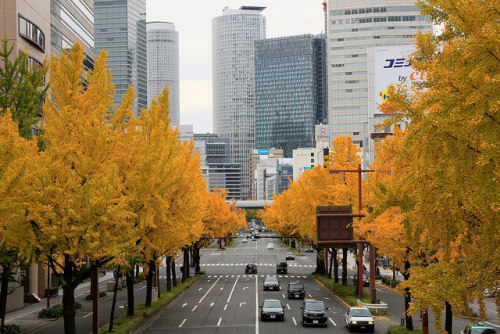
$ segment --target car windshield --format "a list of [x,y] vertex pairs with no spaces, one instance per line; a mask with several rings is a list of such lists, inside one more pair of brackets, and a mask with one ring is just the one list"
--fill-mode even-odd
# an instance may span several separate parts
[[304,285],[302,284],[290,284],[290,289],[298,290],[299,289],[303,289]]
[[304,309],[308,311],[324,311],[325,308],[323,302],[321,301],[317,301],[313,302],[307,302],[305,303],[305,307]]
[[282,307],[280,302],[275,300],[269,301],[271,300],[266,300],[263,305],[263,307],[268,308],[280,308]]
[[353,317],[370,317],[371,315],[370,311],[367,309],[351,309],[350,314]]
[[490,328],[472,328],[471,333],[472,334],[495,334],[497,333],[494,329]]
[[293,255],[295,253],[291,252],[287,252],[287,255]]
[[256,266],[252,264],[248,264],[247,267],[248,268],[253,268]]
[[287,263],[285,262],[280,262],[279,261],[278,266],[286,267],[287,265]]
[[277,278],[273,277],[268,277],[267,279],[266,277],[266,282],[276,282],[278,281]]

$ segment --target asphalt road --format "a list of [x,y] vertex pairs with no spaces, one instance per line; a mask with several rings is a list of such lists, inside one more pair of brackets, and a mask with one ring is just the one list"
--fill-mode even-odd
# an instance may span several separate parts
[[[288,260],[288,274],[276,275],[276,262],[285,259],[286,250],[281,247],[278,240],[262,238],[256,241],[249,240],[246,244],[236,239],[234,246],[224,251],[210,249],[203,251],[201,261],[202,269],[206,271],[206,275],[138,332],[143,333],[237,333],[241,334],[252,333],[315,333],[348,332],[344,325],[343,315],[347,307],[311,278],[310,274],[315,268],[315,255],[297,256],[294,261]],[[328,308],[328,328],[302,328],[300,312],[301,300],[289,300],[285,297],[287,282],[301,280],[306,285],[306,295],[322,299]],[[265,299],[280,299],[285,306],[285,322],[260,321],[260,306]],[[277,276],[281,285],[281,291],[263,291],[262,284],[266,276]],[[391,323],[390,319],[384,318],[376,320],[376,333],[384,333]],[[258,275],[244,275],[244,268],[247,263],[256,263],[258,267]],[[268,243],[274,243],[274,250],[267,249]]]

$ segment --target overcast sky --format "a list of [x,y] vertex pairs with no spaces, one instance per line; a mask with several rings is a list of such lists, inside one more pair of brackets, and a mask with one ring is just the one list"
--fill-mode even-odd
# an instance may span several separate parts
[[322,0],[263,0],[259,1],[251,0],[244,1],[236,0],[147,0],[147,21],[165,21],[174,23],[176,29],[179,33],[180,55],[180,124],[193,124],[195,133],[213,132],[212,93],[212,62],[211,35],[212,31],[211,20],[215,17],[221,15],[224,7],[237,8],[243,5],[263,6],[268,7],[262,12],[266,19],[266,28],[267,38],[297,35],[302,34],[318,34],[324,31],[324,19],[322,7]]

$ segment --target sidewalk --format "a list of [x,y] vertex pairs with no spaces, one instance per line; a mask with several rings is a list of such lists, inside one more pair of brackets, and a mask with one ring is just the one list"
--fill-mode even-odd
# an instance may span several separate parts
[[[47,298],[43,298],[39,303],[27,304],[21,309],[7,313],[5,323],[10,324],[14,323],[20,326],[23,333],[42,327],[55,321],[56,320],[38,318],[38,313],[43,309],[47,307]],[[81,302],[90,292],[90,279],[80,284],[75,290],[75,300]],[[113,280],[113,272],[108,272],[99,278],[99,291],[106,291],[106,282]],[[56,305],[62,302],[62,289],[59,288],[58,295],[50,298],[50,306]]]

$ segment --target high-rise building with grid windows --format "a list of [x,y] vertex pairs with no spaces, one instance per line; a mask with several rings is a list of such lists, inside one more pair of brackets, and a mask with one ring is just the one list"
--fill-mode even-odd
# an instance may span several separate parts
[[212,20],[212,51],[214,132],[222,137],[230,138],[232,163],[241,164],[242,172],[242,198],[247,199],[250,194],[250,152],[254,148],[255,102],[254,59],[254,41],[265,38],[265,18],[261,13],[266,7],[243,6],[239,9],[230,9],[226,7],[223,11],[223,15],[217,17]]
[[354,2],[350,0],[328,0],[328,7],[329,16],[328,21],[328,95],[330,139],[344,135],[352,136],[354,142],[363,149],[363,164],[370,165],[370,149],[372,142],[371,135],[377,122],[373,121],[376,108],[373,96],[373,47],[400,45],[409,45],[414,43],[414,37],[419,30],[426,31],[432,31],[432,24],[428,22],[429,18],[420,14],[419,9],[413,0],[359,0]]
[[327,122],[327,106],[325,36],[299,35],[261,40],[255,42],[255,143],[257,149],[268,149],[272,147],[283,149],[285,158],[291,158],[294,149],[308,147],[314,147],[315,125]]
[[95,21],[95,49],[97,55],[102,50],[108,50],[108,68],[111,72],[116,92],[114,103],[120,106],[122,97],[130,85],[134,88],[136,95],[134,106],[137,116],[142,109],[147,107],[147,60],[146,37],[146,0],[94,0]]
[[175,28],[174,24],[169,22],[150,22],[146,23],[147,39],[148,75],[148,107],[151,101],[159,95],[167,84],[169,87],[170,117],[172,125],[179,125],[180,120],[179,83],[179,35]]

